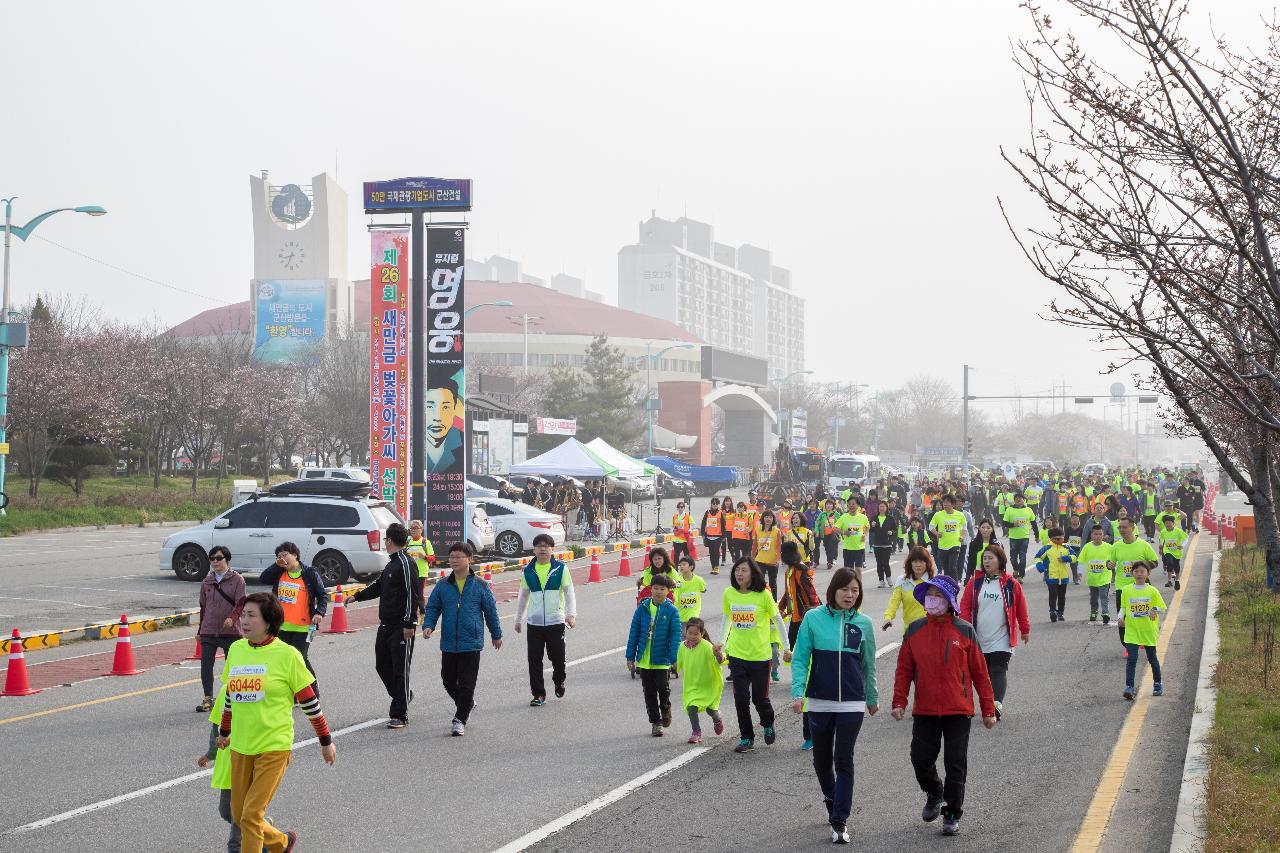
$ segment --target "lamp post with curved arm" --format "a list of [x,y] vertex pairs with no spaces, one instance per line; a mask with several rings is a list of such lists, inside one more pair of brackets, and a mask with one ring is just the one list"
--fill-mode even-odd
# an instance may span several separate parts
[[514,304],[508,300],[500,300],[495,302],[487,302],[477,304],[466,309],[463,314],[464,318],[468,317],[474,312],[482,308],[489,307],[510,307]]
[[12,206],[17,197],[3,198],[5,206],[3,271],[3,303],[0,309],[0,445],[4,445],[4,452],[0,454],[0,515],[4,515],[7,498],[4,493],[7,452],[7,394],[9,350],[11,346],[25,346],[26,325],[12,322],[10,274],[10,259],[11,237],[16,236],[25,242],[37,227],[47,219],[60,212],[73,212],[96,216],[104,215],[107,211],[100,206],[91,205],[50,210],[35,217],[22,227],[12,225]]

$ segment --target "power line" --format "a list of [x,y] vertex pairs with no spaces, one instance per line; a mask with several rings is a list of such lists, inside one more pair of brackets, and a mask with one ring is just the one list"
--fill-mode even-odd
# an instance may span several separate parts
[[184,294],[193,296],[223,305],[232,305],[233,303],[191,290],[186,289],[121,267],[106,261],[99,259],[40,235],[34,235],[38,239],[79,257],[140,280],[166,288]]

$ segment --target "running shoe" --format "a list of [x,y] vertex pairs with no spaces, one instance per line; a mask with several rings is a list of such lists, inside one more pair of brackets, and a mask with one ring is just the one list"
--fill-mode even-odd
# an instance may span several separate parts
[[284,853],[293,853],[297,848],[298,837],[295,831],[288,831],[286,834],[286,848],[284,849]]
[[1180,581],[1176,577],[1173,583],[1173,584],[1175,591],[1179,591],[1180,589]]
[[213,707],[213,697],[206,696],[195,710],[198,712],[207,713],[211,711]]
[[1126,700],[1134,700],[1136,694],[1134,688],[1131,686],[1126,686],[1123,695]]
[[811,751],[813,748],[813,743],[811,738],[806,738],[801,745],[801,749],[804,751]]
[[1057,612],[1051,610],[1050,613],[1051,622],[1055,624],[1058,620]]
[[1090,614],[1089,621],[1092,622],[1096,622],[1098,617],[1097,611]]
[[734,749],[735,753],[746,753],[754,750],[754,743],[752,739],[742,738]]
[[721,571],[717,568],[713,568],[710,573],[712,575],[718,575]]
[[1109,614],[1102,614],[1102,622],[1104,626],[1109,625]]
[[566,688],[564,684],[556,684],[554,690],[555,696],[558,698],[563,698],[566,692]]
[[700,731],[694,731],[690,736],[687,742],[689,744],[700,744],[702,741],[702,735]]
[[1003,702],[997,699],[994,703],[996,714],[997,720],[1001,719],[1003,708]]
[[724,731],[724,727],[723,718],[718,718],[713,720],[713,730],[716,735],[722,735]]
[[1165,585],[1166,588],[1170,588],[1174,585],[1171,579],[1167,579]]
[[546,701],[545,697],[538,696],[533,698],[530,702],[530,707],[540,707],[544,705]]
[[943,835],[950,836],[958,835],[960,831],[959,822],[959,818],[953,817],[944,817],[942,832]]
[[661,725],[665,728],[670,726],[672,722],[672,716],[671,709],[667,708],[662,711],[661,718]]
[[845,824],[831,824],[832,833],[831,840],[833,844],[846,844],[850,843],[850,837]]
[[1153,696],[1162,696],[1163,692],[1163,687],[1161,682],[1156,682],[1153,686]]
[[664,732],[662,727],[659,723],[654,723],[651,727],[651,735],[654,737],[664,737]]
[[776,666],[771,669],[771,677],[772,681],[776,682],[780,681],[780,675],[779,670]]
[[945,803],[943,797],[930,797],[926,798],[926,803],[921,814],[922,820],[926,822],[931,822],[937,819]]
[[455,737],[460,737],[465,735],[465,724],[460,721],[461,720],[453,719],[451,726],[451,735]]
[[403,718],[393,718],[395,717],[389,719],[388,723],[385,725],[389,729],[399,729],[404,728],[407,724],[407,720]]
[[776,730],[772,727],[764,727],[764,737],[766,745],[773,745],[776,741]]

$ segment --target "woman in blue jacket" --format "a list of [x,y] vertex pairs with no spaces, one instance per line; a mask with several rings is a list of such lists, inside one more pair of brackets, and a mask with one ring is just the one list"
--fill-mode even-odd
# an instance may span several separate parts
[[445,690],[455,703],[456,709],[451,728],[452,736],[463,736],[470,712],[475,704],[473,699],[484,641],[484,628],[487,623],[495,651],[502,647],[502,632],[494,596],[488,583],[476,576],[470,564],[474,553],[470,544],[464,542],[450,545],[447,561],[453,574],[435,584],[424,611],[422,637],[429,640],[441,618],[441,677]]
[[859,612],[863,599],[861,574],[843,567],[834,573],[827,591],[827,605],[807,612],[801,625],[793,653],[792,706],[795,713],[804,713],[807,699],[813,746],[813,763],[829,814],[832,843],[850,843],[846,824],[851,811],[854,776],[853,752],[865,714],[875,715],[878,710],[874,632],[871,621]]

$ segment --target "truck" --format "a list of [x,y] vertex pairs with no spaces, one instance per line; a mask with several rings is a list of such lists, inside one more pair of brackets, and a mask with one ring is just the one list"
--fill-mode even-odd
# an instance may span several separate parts
[[827,478],[826,483],[828,492],[838,494],[847,487],[856,484],[865,487],[875,485],[882,475],[881,462],[878,456],[858,453],[847,453],[838,451],[831,454],[827,462]]

